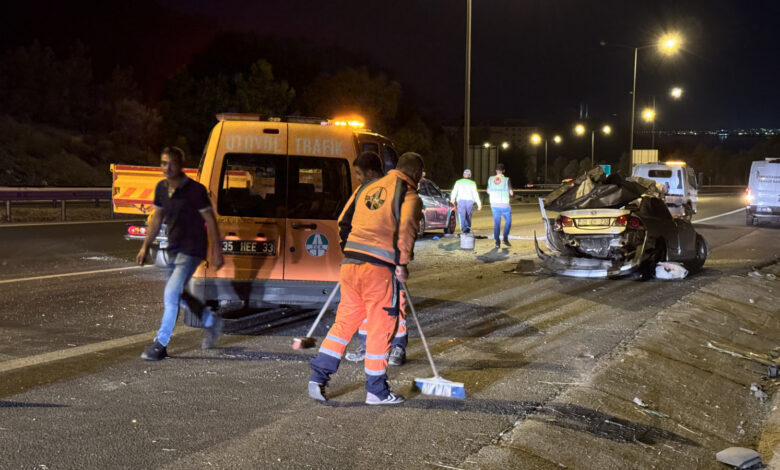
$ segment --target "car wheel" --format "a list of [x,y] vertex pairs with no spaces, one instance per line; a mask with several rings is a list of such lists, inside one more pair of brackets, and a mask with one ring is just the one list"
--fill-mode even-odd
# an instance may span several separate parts
[[194,313],[188,308],[184,308],[180,306],[179,309],[179,316],[183,315],[185,325],[196,328],[203,328],[204,326],[200,317]]
[[706,260],[707,256],[707,246],[702,236],[697,234],[696,238],[695,255],[694,259],[683,263],[686,268],[691,273],[696,273],[700,271],[704,264]]
[[456,219],[455,214],[453,211],[450,216],[448,224],[444,229],[444,233],[447,234],[451,234],[455,232],[456,228]]
[[424,234],[426,229],[426,225],[424,215],[420,220],[418,231],[418,237],[422,237]]
[[746,217],[746,225],[749,226],[753,226],[755,218],[752,216],[748,214]]

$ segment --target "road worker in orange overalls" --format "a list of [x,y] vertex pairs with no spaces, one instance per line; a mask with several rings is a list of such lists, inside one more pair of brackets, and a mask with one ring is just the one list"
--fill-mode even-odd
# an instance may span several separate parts
[[[406,360],[406,348],[408,344],[405,309],[405,294],[401,292],[401,307],[399,311],[399,320],[397,330],[392,340],[388,363],[392,366],[402,366]],[[377,153],[368,151],[360,154],[353,163],[359,184],[364,185],[382,177],[385,174],[381,159]],[[358,331],[359,344],[356,349],[345,354],[344,358],[352,362],[360,362],[364,360],[366,351],[367,320],[365,318]]]
[[367,336],[364,363],[366,378],[366,405],[393,405],[403,403],[405,398],[389,390],[386,373],[391,342],[397,330],[399,320],[401,283],[406,282],[408,275],[407,265],[413,257],[413,248],[422,214],[422,203],[415,189],[423,171],[423,157],[414,153],[406,153],[400,157],[396,168],[385,176],[358,188],[348,202],[339,219],[340,235],[345,256],[340,269],[341,297],[334,324],[323,341],[318,353],[310,364],[312,371],[308,386],[309,395],[316,400],[325,401],[325,388],[332,374],[336,372],[347,345],[365,318]]

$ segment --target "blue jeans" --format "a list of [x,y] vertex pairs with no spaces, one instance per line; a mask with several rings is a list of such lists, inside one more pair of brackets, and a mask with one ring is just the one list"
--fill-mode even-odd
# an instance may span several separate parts
[[460,201],[457,205],[457,209],[462,233],[469,233],[471,230],[471,223],[474,206],[473,201]]
[[[168,279],[166,283],[164,294],[164,311],[160,327],[154,340],[165,346],[169,343],[176,321],[179,309],[179,305],[186,285],[203,259],[180,253],[169,257],[168,272]],[[201,315],[202,324],[206,327],[213,326],[214,318],[209,308],[203,308]]]
[[494,238],[497,244],[500,242],[499,233],[500,233],[501,219],[503,216],[505,224],[503,234],[503,239],[507,242],[511,224],[511,207],[491,207],[494,224]]

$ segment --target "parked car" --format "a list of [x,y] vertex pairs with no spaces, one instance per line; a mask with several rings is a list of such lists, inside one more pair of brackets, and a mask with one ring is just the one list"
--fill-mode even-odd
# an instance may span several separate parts
[[421,235],[428,231],[435,229],[443,229],[445,234],[450,234],[455,232],[457,222],[455,206],[433,181],[423,178],[418,184],[418,192],[423,204],[423,217],[421,220],[418,234]]
[[689,272],[694,273],[700,270],[705,262],[710,249],[706,241],[686,219],[672,216],[655,182],[641,177],[623,178],[619,175],[605,176],[600,168],[596,168],[569,184],[561,186],[545,199],[544,209],[560,213],[552,221],[545,215],[548,253],[544,253],[535,239],[536,250],[545,267],[557,274],[578,277],[617,277],[636,273],[643,277],[651,277],[657,263],[667,261],[682,263]]

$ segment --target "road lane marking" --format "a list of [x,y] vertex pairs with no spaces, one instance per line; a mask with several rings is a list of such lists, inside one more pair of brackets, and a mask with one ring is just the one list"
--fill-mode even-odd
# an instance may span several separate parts
[[76,276],[100,273],[114,272],[119,271],[152,267],[155,265],[148,265],[140,266],[137,265],[133,266],[87,271],[67,273],[48,275],[14,279],[0,280],[0,284],[38,280],[42,280],[55,278]]
[[[18,369],[40,365],[60,360],[73,358],[79,356],[132,345],[147,342],[151,342],[158,331],[152,331],[129,336],[71,348],[37,355],[0,362],[0,373],[3,373]],[[180,335],[184,333],[184,327],[178,325],[172,333]]]
[[24,227],[47,226],[67,225],[90,224],[120,223],[142,222],[146,219],[113,219],[115,220],[89,221],[72,221],[50,222],[11,223],[7,224],[0,224],[0,228],[15,227]]
[[701,219],[694,220],[693,223],[699,223],[711,220],[717,218],[736,213],[741,211],[745,211],[744,207],[738,209],[713,216]]

